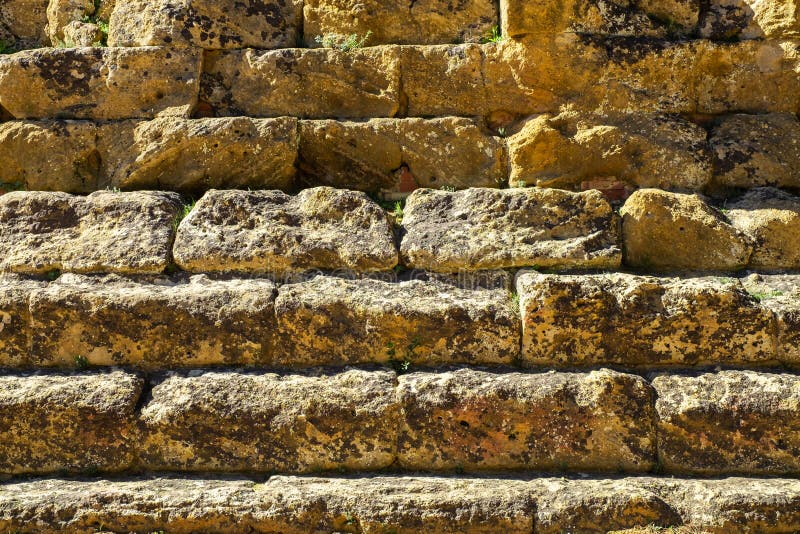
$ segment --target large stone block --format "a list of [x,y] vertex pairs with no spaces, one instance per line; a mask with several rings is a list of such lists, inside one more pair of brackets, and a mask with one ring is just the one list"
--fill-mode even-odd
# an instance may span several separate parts
[[109,22],[109,45],[121,47],[142,46],[197,47],[206,49],[253,48],[263,49],[292,47],[296,45],[302,21],[302,0],[246,0],[242,1],[224,0],[193,0],[189,2],[182,0],[129,0],[124,2],[117,2]]
[[302,121],[300,127],[300,180],[310,185],[324,185],[376,192],[408,190],[418,186],[437,188],[447,186],[456,188],[501,186],[507,179],[505,146],[501,139],[491,135],[473,119],[448,117],[429,120],[417,119],[374,119],[366,122]]
[[172,193],[154,192],[121,193],[102,191],[83,197],[54,192],[19,192],[0,195],[0,270],[34,274],[43,274],[54,270],[74,272],[160,273],[166,268],[170,260],[170,249],[175,233],[173,225],[179,210],[178,196]]
[[31,295],[30,304],[33,321],[32,360],[37,366],[74,366],[76,356],[91,365],[122,365],[148,369],[161,369],[218,365],[263,365],[269,362],[271,341],[275,325],[274,312],[275,284],[266,280],[211,280],[203,276],[143,279],[139,280],[113,276],[93,277],[77,275],[64,275],[55,282]]
[[744,268],[749,262],[754,247],[745,234],[730,224],[722,212],[713,208],[701,196],[672,193],[651,189],[642,189],[630,196],[620,211],[623,219],[624,252],[626,264],[633,267],[664,271],[687,270],[710,271],[734,271]]
[[583,374],[551,372],[542,374],[497,373],[468,369],[432,373],[413,373],[400,376],[397,396],[402,407],[402,418],[398,454],[399,465],[406,469],[445,470],[549,470],[646,471],[655,465],[655,430],[652,389],[641,377],[604,370]]
[[297,121],[292,118],[265,119],[235,118],[209,118],[192,120],[172,117],[142,122],[129,121],[104,125],[99,128],[99,148],[103,157],[103,180],[105,184],[124,189],[147,189],[154,188],[193,192],[204,191],[211,188],[268,189],[290,190],[294,182],[298,140]]
[[246,115],[256,117],[294,116],[301,118],[356,118],[393,117],[400,107],[400,75],[398,47],[375,47],[346,51],[327,49],[288,49],[272,51],[247,50],[214,52],[206,54],[201,87],[201,99],[208,104],[218,116]]
[[33,334],[29,304],[30,295],[35,290],[44,286],[44,282],[27,279],[13,274],[0,274],[0,368],[6,367],[11,368],[29,365],[30,345],[30,340]]
[[201,57],[197,51],[150,47],[146,48],[86,48],[30,50],[0,57],[0,106],[17,119],[65,118],[106,120],[130,118],[151,118],[157,116],[188,116],[196,104],[199,84]]
[[348,0],[307,0],[304,4],[304,34],[306,46],[319,45],[315,38],[333,34],[344,36],[354,34],[362,36],[369,32],[368,44],[435,44],[465,42],[477,42],[490,33],[493,27],[499,25],[496,4],[490,0],[468,0],[455,3],[448,0],[422,0],[411,2],[404,0],[368,0],[354,4]]
[[748,371],[724,371],[696,376],[657,376],[652,383],[658,395],[656,406],[658,421],[659,458],[667,472],[678,473],[721,474],[730,473],[767,474],[798,473],[800,469],[800,377],[787,374],[771,374]]
[[794,188],[800,188],[800,122],[794,114],[778,114],[756,115],[735,114],[723,117],[713,128],[709,141],[714,159],[715,183],[725,187],[748,188],[759,186],[770,186]]
[[0,451],[0,473],[9,474],[103,471],[122,471],[132,466],[138,441],[134,416],[135,408],[143,386],[143,381],[134,375],[120,371],[106,373],[80,374],[38,374],[0,376],[0,440],[4,444]]
[[689,122],[672,116],[646,113],[601,115],[570,110],[557,115],[541,115],[527,122],[520,132],[509,138],[510,180],[511,185],[523,182],[529,185],[575,189],[603,177],[625,182],[633,187],[647,187],[694,192],[702,191],[708,184],[712,175],[711,157],[706,146],[706,130]]
[[0,5],[0,39],[5,45],[21,49],[44,45],[47,41],[46,33],[48,0],[4,0]]
[[591,275],[558,275],[523,272],[516,278],[523,324],[522,360],[530,366],[591,366],[601,364],[653,367],[668,365],[759,365],[775,363],[780,359],[775,334],[776,320],[772,312],[759,304],[737,280],[720,278],[659,278],[618,273]]
[[707,11],[701,20],[700,35],[705,38],[714,39],[757,39],[766,37],[771,39],[790,38],[797,38],[800,34],[800,4],[795,0],[711,0]]
[[408,364],[433,365],[453,363],[492,364],[510,364],[519,353],[519,319],[508,290],[507,275],[498,274],[497,279],[483,285],[477,280],[414,280],[395,282],[368,279],[354,280],[322,276],[301,283],[284,285],[280,288],[276,302],[278,325],[275,364],[283,366],[335,365],[356,363],[393,362]]
[[397,256],[392,229],[387,213],[363,193],[320,187],[305,190],[293,197],[278,191],[208,191],[178,228],[174,249],[175,262],[183,269],[192,272],[251,272],[281,276],[288,273],[319,269],[326,270],[344,269],[364,272],[390,270],[397,264]]
[[187,375],[171,373],[153,387],[151,398],[142,409],[140,420],[143,436],[140,450],[141,462],[146,468],[155,470],[312,472],[338,469],[370,471],[388,467],[395,458],[399,410],[394,394],[394,373],[385,371],[345,370],[334,374],[317,373],[301,375],[255,374],[227,371],[192,372]]
[[621,254],[618,245],[618,222],[611,207],[597,191],[574,193],[553,189],[527,188],[498,190],[474,188],[455,192],[419,189],[408,198],[404,211],[402,239],[400,249],[402,261],[408,267],[443,272],[533,266],[564,269],[579,268],[614,268],[619,266]]
[[761,274],[752,274],[743,280],[743,285],[751,296],[775,314],[777,322],[777,338],[779,358],[780,362],[791,366],[800,366],[800,275],[784,274],[773,275]]

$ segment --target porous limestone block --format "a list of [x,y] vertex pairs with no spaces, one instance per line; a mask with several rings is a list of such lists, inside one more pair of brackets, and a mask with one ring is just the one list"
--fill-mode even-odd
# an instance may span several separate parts
[[555,189],[537,188],[498,189],[473,188],[454,192],[418,188],[407,200],[402,224],[403,236],[400,247],[402,263],[411,268],[443,272],[537,266],[560,269],[595,268],[616,268],[620,265],[621,254],[618,244],[618,221],[610,205],[598,191],[575,193]]
[[538,470],[647,471],[655,465],[656,443],[652,388],[641,377],[605,370],[586,373],[557,373],[527,374],[512,372],[491,372],[467,368],[433,373],[417,372],[399,376],[397,397],[403,410],[398,451],[398,464],[405,469],[480,471],[485,470]]
[[300,118],[358,118],[393,117],[400,108],[400,75],[398,47],[370,47],[348,51],[329,49],[288,49],[269,51],[252,50],[221,51],[206,53],[200,91],[200,99],[209,105],[218,116],[245,115],[255,117],[293,116]]
[[523,324],[522,361],[531,366],[591,366],[601,364],[650,367],[670,365],[760,365],[776,363],[780,358],[775,334],[776,317],[743,288],[738,280],[713,277],[691,278],[641,276],[621,273],[578,275],[563,275],[522,272],[516,278]]
[[749,371],[723,371],[695,376],[658,376],[651,382],[658,396],[656,403],[658,422],[659,459],[667,472],[712,475],[739,473],[751,475],[765,474],[776,475],[797,473],[800,469],[800,378],[794,375],[765,373]]
[[496,279],[482,283],[478,280],[441,279],[394,281],[317,276],[308,281],[280,286],[276,303],[276,312],[278,324],[275,364],[282,366],[303,366],[385,362],[431,366],[455,363],[488,364],[511,364],[519,353],[519,318],[509,290],[508,275],[497,273]]
[[178,194],[161,192],[145,192],[123,193],[108,191],[99,191],[85,197],[56,192],[16,191],[0,196],[0,270],[41,275],[52,271],[83,272],[112,272],[134,274],[150,274],[162,272],[170,262],[170,250],[175,233],[174,226],[180,205]]
[[394,397],[394,372],[345,369],[339,372],[282,375],[269,373],[246,373],[239,371],[197,371],[186,374],[169,373],[154,385],[150,399],[141,410],[140,421],[142,436],[140,457],[143,467],[154,470],[218,471],[241,471],[299,473],[334,470],[370,471],[387,467],[394,461],[400,408]]
[[390,270],[397,264],[397,256],[391,224],[385,211],[363,193],[326,187],[305,189],[294,197],[278,191],[211,190],[205,194],[179,226],[174,247],[175,262],[183,269],[192,272],[250,272],[277,276],[316,269],[366,272]]
[[109,120],[131,118],[151,118],[157,116],[188,116],[196,106],[200,75],[201,54],[195,50],[151,47],[139,48],[50,48],[24,51],[11,55],[0,56],[0,105],[16,119],[82,119]]
[[29,358],[31,345],[30,341],[33,334],[29,304],[30,295],[35,290],[45,286],[44,282],[29,279],[13,274],[0,274],[0,368],[11,368],[28,366],[30,362]]
[[50,41],[53,46],[63,45],[76,46],[92,46],[92,41],[86,44],[78,43],[71,39],[67,28],[75,23],[85,25],[81,22],[86,17],[95,16],[95,4],[94,0],[50,0],[47,6],[47,21],[46,32]]
[[780,362],[792,366],[798,366],[800,362],[800,275],[788,274],[752,274],[742,280],[743,284],[747,291],[767,309],[774,313],[777,321],[777,348]]
[[271,281],[255,279],[212,280],[203,275],[143,278],[125,278],[115,275],[103,276],[63,275],[55,282],[33,293],[30,298],[30,312],[33,318],[32,361],[38,366],[74,367],[76,355],[92,365],[122,365],[151,370],[218,365],[264,365],[269,363],[271,342],[275,327],[274,310],[275,286]]
[[754,249],[750,239],[727,220],[722,212],[712,207],[701,196],[666,192],[655,189],[642,189],[631,195],[621,209],[625,263],[632,267],[663,271],[689,270],[706,271],[737,271],[747,266]]
[[776,39],[787,38],[791,39],[800,36],[800,4],[795,0],[711,0],[707,11],[701,20],[700,29],[700,36],[707,39],[721,39],[725,40],[740,39],[759,39],[763,38]]
[[48,0],[4,0],[0,5],[0,39],[5,45],[19,49],[46,45],[48,39],[46,33]]
[[61,374],[42,373],[0,376],[0,440],[4,444],[0,451],[0,474],[16,474],[76,473],[95,471],[124,471],[134,463],[138,441],[135,419],[135,409],[143,387],[143,380],[135,375],[118,370],[103,373]]

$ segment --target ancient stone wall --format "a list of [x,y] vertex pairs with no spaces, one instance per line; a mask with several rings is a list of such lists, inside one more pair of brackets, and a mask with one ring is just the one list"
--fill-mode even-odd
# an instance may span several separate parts
[[0,532],[536,533],[683,530],[687,532],[799,532],[800,522],[800,5],[795,0],[383,0],[1,0],[0,26]]

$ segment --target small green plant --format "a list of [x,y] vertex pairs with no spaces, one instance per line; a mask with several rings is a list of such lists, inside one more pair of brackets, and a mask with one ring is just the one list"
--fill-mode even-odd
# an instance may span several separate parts
[[4,41],[0,40],[0,55],[9,54],[13,54],[16,50],[12,46]]
[[448,192],[455,192],[456,190],[457,189],[453,186],[449,185],[444,185],[440,187],[440,190]]
[[404,214],[404,209],[402,201],[396,201],[392,213],[395,219],[397,224],[403,223],[402,222]]
[[61,272],[57,269],[53,269],[45,273],[45,277],[50,281],[53,281],[57,279],[61,274]]
[[176,231],[182,220],[186,218],[191,212],[195,208],[196,201],[192,200],[191,201],[183,205],[182,209],[176,216],[173,221],[173,229]]
[[24,183],[16,181],[18,182],[0,182],[0,194],[7,193],[7,192],[24,190]]
[[753,289],[748,289],[747,291],[753,298],[759,302],[772,298],[783,296],[784,292],[777,290],[769,290],[761,291]]
[[90,365],[89,361],[85,356],[81,355],[76,355],[74,358],[75,366],[79,369],[87,369]]
[[349,34],[328,33],[321,36],[317,36],[314,41],[324,48],[334,48],[346,52],[364,47],[372,34],[371,30],[362,36],[355,34]]
[[106,47],[107,45],[109,29],[108,22],[100,19],[99,15],[102,5],[102,0],[94,0],[94,11],[93,15],[87,15],[82,18],[82,23],[94,24],[98,27],[102,35],[100,40],[92,44],[95,47]]
[[511,292],[511,302],[512,312],[516,315],[520,315],[520,295],[516,292]]
[[421,345],[420,338],[416,337],[405,347],[405,350],[403,354],[398,354],[398,347],[392,342],[388,342],[386,346],[387,355],[389,359],[388,363],[399,374],[404,374],[410,371],[412,364],[411,362],[414,357],[414,350]]
[[504,138],[507,136],[505,127],[501,127],[496,130],[496,131],[499,136],[503,138]]
[[502,35],[498,26],[493,26],[491,29],[481,40],[482,44],[495,43],[501,43],[506,38]]

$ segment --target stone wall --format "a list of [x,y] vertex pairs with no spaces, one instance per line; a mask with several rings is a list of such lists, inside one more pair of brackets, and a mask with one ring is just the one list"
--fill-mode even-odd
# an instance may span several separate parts
[[214,0],[5,0],[0,8],[0,522],[4,532],[270,532],[443,533],[655,531],[788,533],[800,530],[800,6],[786,0],[462,0]]

